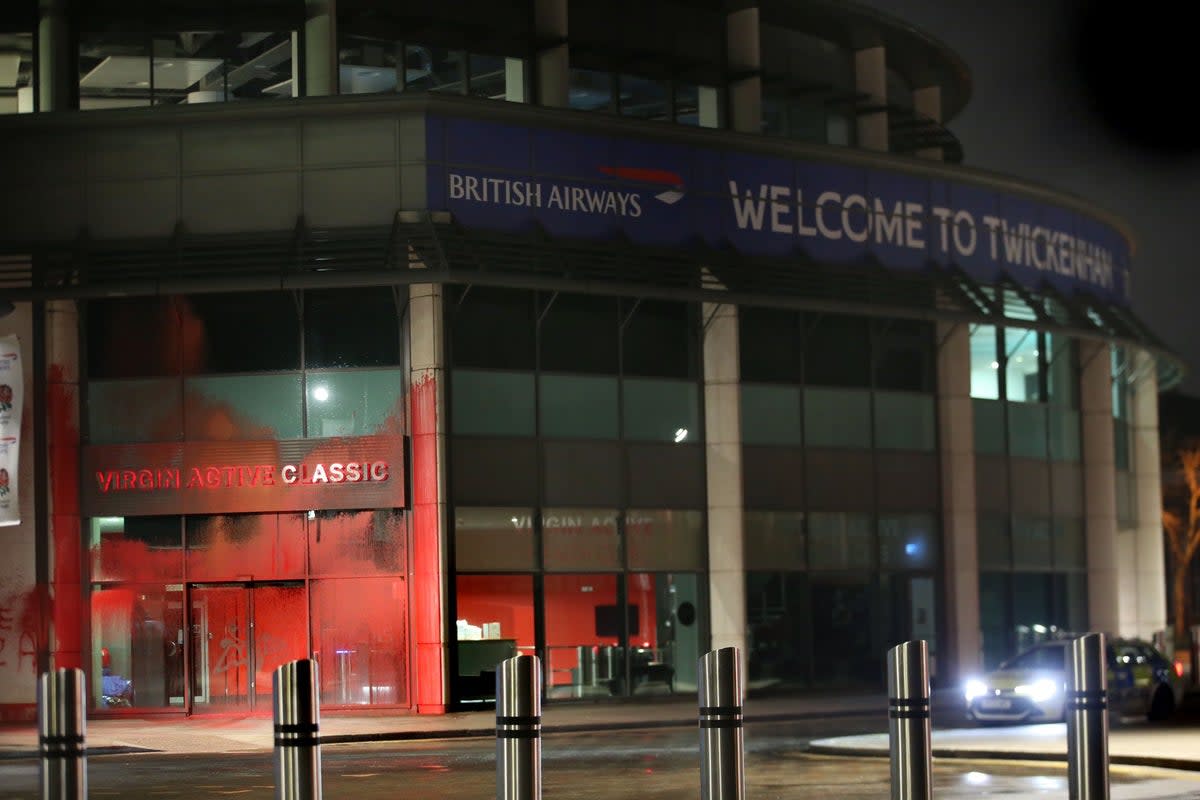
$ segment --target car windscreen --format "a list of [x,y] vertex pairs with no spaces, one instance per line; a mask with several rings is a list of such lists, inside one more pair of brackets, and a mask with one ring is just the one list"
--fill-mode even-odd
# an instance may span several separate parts
[[1066,648],[1061,646],[1047,646],[1034,648],[1013,658],[1001,665],[1001,669],[1026,670],[1049,670],[1064,671],[1066,660]]

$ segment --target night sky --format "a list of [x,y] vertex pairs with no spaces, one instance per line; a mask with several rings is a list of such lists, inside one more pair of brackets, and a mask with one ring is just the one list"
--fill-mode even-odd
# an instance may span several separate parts
[[1181,392],[1200,396],[1200,350],[1195,307],[1200,298],[1200,273],[1191,244],[1200,234],[1200,127],[1186,120],[1195,113],[1197,76],[1200,72],[1200,44],[1181,22],[1173,3],[1070,0],[860,0],[902,19],[943,41],[967,62],[973,78],[973,94],[964,112],[947,124],[964,145],[966,165],[1002,172],[1080,195],[1128,220],[1136,234],[1136,253],[1133,263],[1133,308],[1136,313],[1188,366]]

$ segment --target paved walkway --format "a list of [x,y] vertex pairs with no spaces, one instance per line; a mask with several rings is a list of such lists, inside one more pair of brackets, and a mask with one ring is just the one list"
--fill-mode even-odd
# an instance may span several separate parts
[[[272,746],[272,721],[264,716],[221,716],[203,717],[154,716],[95,719],[87,721],[87,750],[94,755],[119,752],[220,753],[270,750]],[[321,721],[322,742],[333,744],[346,742],[493,736],[494,710],[482,710],[441,715],[391,714],[325,714]],[[543,729],[548,735],[556,732],[695,726],[698,715],[694,698],[679,696],[613,703],[551,703],[543,707]],[[935,730],[932,749],[935,757],[1066,761],[1065,725],[1059,724]],[[1200,771],[1200,726],[1157,725],[1135,722],[1115,724],[1110,733],[1109,751],[1113,763]],[[746,722],[877,715],[880,729],[885,730],[887,701],[884,695],[828,695],[785,698],[750,699],[746,704]],[[812,745],[812,751],[827,754],[887,756],[887,733],[821,739]],[[27,758],[36,755],[37,735],[32,725],[0,725],[0,758]],[[935,725],[940,700],[934,695]]]

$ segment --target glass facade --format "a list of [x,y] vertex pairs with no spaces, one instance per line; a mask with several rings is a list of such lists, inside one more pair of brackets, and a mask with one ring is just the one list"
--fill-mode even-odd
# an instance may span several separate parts
[[[90,517],[85,523],[93,706],[99,710],[261,711],[269,706],[272,670],[286,661],[311,655],[321,664],[321,703],[332,706],[407,705],[410,697],[408,515],[398,508],[163,514],[162,505],[180,501],[168,494],[144,492],[121,501],[124,513]],[[299,441],[306,452],[320,452],[329,439],[335,448],[405,431],[404,378],[401,359],[402,317],[389,292],[335,289],[323,292],[188,296],[91,301],[81,311],[87,330],[85,453],[120,451],[148,465],[170,449],[219,442],[221,457],[236,463],[243,447]],[[288,478],[279,472],[269,481],[255,473],[264,493]],[[112,336],[130,335],[128,348],[108,347]]]
[[1018,321],[1011,327],[971,326],[971,388],[974,410],[978,515],[977,526],[984,664],[988,668],[1041,640],[1087,627],[1087,594],[1078,356],[1075,342],[1063,336],[1022,328]]
[[689,304],[475,287],[450,292],[447,313],[450,388],[456,635],[453,699],[465,705],[494,698],[494,669],[499,660],[518,652],[543,653],[547,698],[603,697],[696,690],[696,663],[704,643],[706,546],[699,371],[698,309]]
[[750,691],[826,686],[878,686],[883,676],[883,655],[892,642],[925,637],[936,656],[939,624],[937,608],[941,564],[933,328],[923,323],[740,307],[739,316],[744,503],[744,556],[746,571]]

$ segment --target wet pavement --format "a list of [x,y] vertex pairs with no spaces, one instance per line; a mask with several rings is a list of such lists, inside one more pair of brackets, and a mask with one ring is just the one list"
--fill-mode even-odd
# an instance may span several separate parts
[[[636,798],[642,800],[694,800],[698,794],[698,738],[695,728],[554,734],[545,738],[543,759],[544,796],[589,800]],[[454,800],[495,797],[494,741],[483,738],[327,745],[322,748],[325,798]],[[754,724],[746,728],[747,795],[758,800],[777,798],[886,798],[889,792],[888,759],[814,755],[805,751],[812,738],[878,731],[877,719],[846,719]],[[272,764],[270,751],[215,754],[140,753],[90,757],[89,764],[90,798],[273,798]],[[1065,764],[979,761],[937,760],[933,773],[939,798],[996,797],[1067,798]],[[1113,767],[1113,800],[1149,800],[1153,798],[1200,798],[1200,773]],[[37,763],[31,759],[0,760],[0,800],[35,797],[37,787]]]

